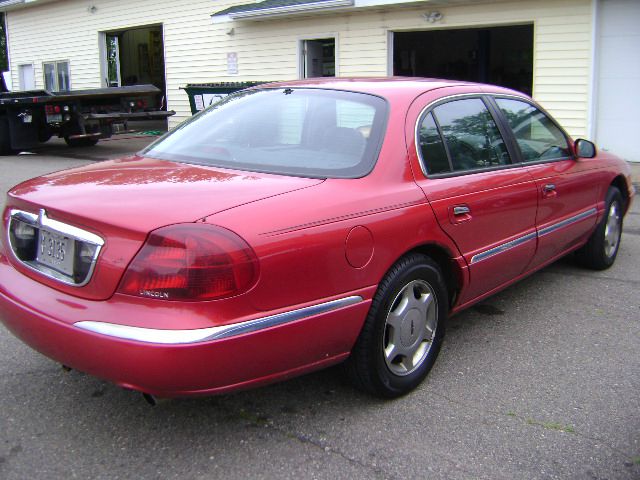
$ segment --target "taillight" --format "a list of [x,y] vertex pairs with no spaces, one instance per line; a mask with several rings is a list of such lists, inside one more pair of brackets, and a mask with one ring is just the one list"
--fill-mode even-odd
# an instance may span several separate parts
[[179,224],[158,229],[151,233],[146,242],[129,266],[120,284],[119,293],[168,300],[191,301],[220,299],[244,293],[254,285],[258,276],[258,261],[253,251],[245,241],[236,234],[221,227],[205,224]]

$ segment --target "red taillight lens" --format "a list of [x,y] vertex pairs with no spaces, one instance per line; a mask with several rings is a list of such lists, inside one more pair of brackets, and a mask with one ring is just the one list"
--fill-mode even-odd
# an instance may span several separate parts
[[240,294],[251,288],[257,280],[258,272],[258,261],[253,251],[245,241],[234,233],[221,227],[204,224],[180,224],[161,228],[151,233],[142,249],[138,253],[128,268],[120,284],[119,293],[169,300],[191,301],[220,299]]
[[59,105],[55,105],[54,108],[54,112],[56,113],[60,113],[61,111],[61,109]]

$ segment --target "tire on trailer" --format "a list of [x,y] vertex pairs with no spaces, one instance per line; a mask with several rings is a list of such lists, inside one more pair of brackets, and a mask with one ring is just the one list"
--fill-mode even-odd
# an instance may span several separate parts
[[608,190],[605,199],[605,214],[586,244],[582,248],[577,251],[577,257],[582,264],[587,267],[596,270],[603,270],[612,266],[615,261],[620,245],[623,223],[623,218],[625,203],[622,195],[618,188],[611,186]]
[[448,301],[444,278],[438,265],[426,255],[414,253],[401,258],[389,271],[380,283],[362,330],[349,358],[345,363],[345,371],[356,387],[379,397],[392,398],[406,394],[419,385],[433,366],[443,340],[448,309]]
[[72,148],[82,147],[86,147],[95,146],[98,142],[100,138],[94,137],[72,138],[68,138],[70,136],[65,136],[64,139],[67,145]]

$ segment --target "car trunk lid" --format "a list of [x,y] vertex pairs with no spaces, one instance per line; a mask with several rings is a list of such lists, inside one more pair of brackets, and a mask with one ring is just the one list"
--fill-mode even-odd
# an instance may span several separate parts
[[323,179],[311,179],[228,170],[140,157],[110,161],[47,175],[30,180],[15,187],[9,192],[4,221],[7,226],[11,211],[22,211],[64,224],[102,238],[104,242],[90,280],[85,286],[69,285],[33,269],[13,257],[11,262],[26,274],[57,289],[85,298],[94,299],[105,299],[113,294],[128,264],[142,245],[149,232],[165,225],[193,222],[208,216],[237,206],[321,183]]

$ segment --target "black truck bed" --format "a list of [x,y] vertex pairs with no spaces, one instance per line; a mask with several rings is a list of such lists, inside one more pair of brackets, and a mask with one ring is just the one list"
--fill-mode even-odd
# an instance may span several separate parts
[[46,90],[37,90],[13,92],[0,93],[0,104],[41,103],[56,102],[68,100],[77,100],[95,98],[102,98],[145,95],[155,95],[161,93],[160,89],[151,84],[146,85],[139,85],[120,87],[113,87],[79,90],[73,90],[65,92],[50,92]]

